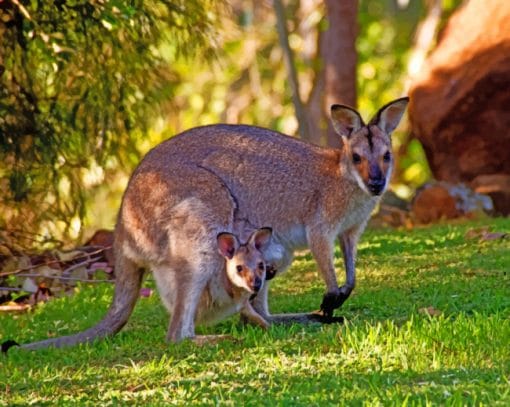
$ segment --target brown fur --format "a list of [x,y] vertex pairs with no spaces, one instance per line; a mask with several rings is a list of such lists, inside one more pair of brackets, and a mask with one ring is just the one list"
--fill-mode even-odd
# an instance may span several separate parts
[[[199,301],[210,280],[223,271],[224,263],[216,251],[215,236],[222,231],[234,231],[236,221],[258,228],[267,224],[273,228],[273,241],[264,254],[265,261],[281,273],[291,264],[294,249],[309,246],[327,288],[321,307],[328,318],[347,299],[355,285],[355,262],[357,242],[372,211],[388,184],[393,160],[381,163],[386,152],[391,151],[391,133],[397,125],[407,105],[407,98],[402,98],[383,106],[367,127],[356,110],[338,104],[332,107],[333,125],[344,143],[341,149],[324,148],[312,145],[267,129],[241,125],[216,125],[194,128],[160,144],[148,153],[132,176],[124,196],[116,228],[115,245],[117,277],[115,297],[108,314],[96,327],[61,341],[54,340],[44,343],[58,346],[91,340],[96,337],[114,334],[125,324],[136,301],[142,277],[139,266],[153,270],[163,301],[172,306],[172,316],[167,337],[171,342],[194,336],[194,321]],[[306,316],[302,317],[270,316],[267,303],[267,283],[252,304],[264,321],[308,320]],[[338,286],[333,262],[334,242],[338,236],[342,248],[347,280],[342,287]],[[364,164],[359,167],[353,161],[353,153],[358,154]]]

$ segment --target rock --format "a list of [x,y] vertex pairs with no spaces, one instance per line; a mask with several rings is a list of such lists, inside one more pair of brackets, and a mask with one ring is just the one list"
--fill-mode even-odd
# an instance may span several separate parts
[[432,182],[424,185],[417,191],[411,205],[411,217],[417,223],[425,224],[435,222],[444,219],[453,219],[462,217],[473,218],[487,213],[491,213],[493,209],[492,199],[489,196],[476,193],[468,187],[462,184],[453,184],[445,182]]
[[[449,19],[436,48],[428,59],[415,82],[411,85],[409,113],[413,133],[422,143],[435,179],[457,183],[461,182],[471,185],[478,177],[477,188],[481,188],[480,180],[495,174],[510,174],[510,91],[510,23],[510,1],[494,1],[470,0]],[[491,193],[497,211],[502,214],[510,214],[508,193]]]
[[491,175],[481,175],[476,177],[470,184],[476,192],[490,196],[494,203],[494,210],[497,215],[506,215],[510,213],[510,175],[504,174],[493,174]]

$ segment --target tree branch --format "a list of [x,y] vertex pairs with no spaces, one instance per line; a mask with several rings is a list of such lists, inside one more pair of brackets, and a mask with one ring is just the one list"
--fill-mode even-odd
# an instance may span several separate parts
[[292,95],[292,100],[294,105],[296,117],[298,121],[300,138],[304,140],[309,140],[308,122],[306,112],[300,97],[299,84],[292,51],[288,41],[288,33],[285,15],[285,10],[281,0],[273,0],[274,9],[277,20],[277,27],[280,45],[282,49]]
[[[51,260],[44,263],[33,265],[26,267],[17,269],[12,271],[0,273],[0,277],[4,277],[21,273],[26,271],[30,271],[38,268],[42,266],[48,266],[52,264],[59,264],[64,262],[58,259],[54,259],[56,260]],[[91,263],[100,258],[93,258],[92,255],[98,254],[110,248],[112,246],[107,246],[100,249],[93,251],[89,253],[84,253],[83,255],[79,255],[72,259],[72,261],[87,259],[83,262],[79,263],[79,267],[80,266]],[[73,268],[77,264],[70,266],[71,267],[63,272]]]

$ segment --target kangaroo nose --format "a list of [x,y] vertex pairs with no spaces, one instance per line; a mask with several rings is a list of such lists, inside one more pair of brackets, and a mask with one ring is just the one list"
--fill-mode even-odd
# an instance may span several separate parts
[[374,180],[369,180],[368,185],[367,185],[370,192],[375,195],[379,195],[382,193],[385,186],[385,180],[383,179],[376,179]]

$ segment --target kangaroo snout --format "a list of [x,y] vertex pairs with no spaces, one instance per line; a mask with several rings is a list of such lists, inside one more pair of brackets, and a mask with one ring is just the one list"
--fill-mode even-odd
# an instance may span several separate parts
[[377,179],[370,179],[368,182],[367,186],[370,192],[374,195],[380,195],[384,190],[386,182],[384,178],[381,178]]
[[253,291],[256,293],[261,289],[262,285],[262,281],[259,277],[255,277],[255,279],[253,281]]

